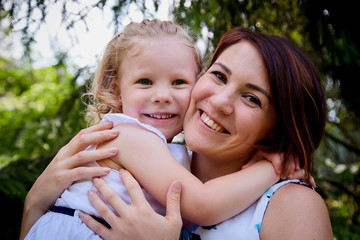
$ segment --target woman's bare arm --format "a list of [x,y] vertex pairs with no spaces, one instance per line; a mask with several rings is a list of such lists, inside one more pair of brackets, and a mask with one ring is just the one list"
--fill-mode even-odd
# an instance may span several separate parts
[[65,189],[69,187],[74,181],[84,178],[99,176],[103,176],[109,173],[109,169],[101,167],[83,167],[84,164],[111,157],[117,154],[117,148],[96,150],[92,151],[83,151],[88,145],[96,144],[113,139],[118,135],[118,130],[110,130],[112,127],[112,122],[96,125],[79,132],[69,143],[59,150],[57,154],[41,175],[38,178],[26,196],[20,236],[20,240],[24,238],[32,226],[55,202]]
[[320,195],[310,188],[295,184],[287,184],[276,191],[271,200],[267,208],[261,227],[260,234],[260,238],[264,240],[285,240],[289,239],[296,240],[333,240],[331,223],[326,206]]

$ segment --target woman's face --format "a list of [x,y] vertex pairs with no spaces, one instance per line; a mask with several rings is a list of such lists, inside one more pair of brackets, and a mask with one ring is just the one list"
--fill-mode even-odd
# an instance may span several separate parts
[[184,128],[186,142],[192,150],[202,155],[225,162],[234,161],[239,167],[247,161],[254,151],[254,145],[271,133],[274,128],[276,121],[276,114],[272,99],[267,73],[261,57],[256,48],[246,41],[242,41],[225,50],[208,70],[198,81],[193,89],[191,97],[190,105],[185,117]]

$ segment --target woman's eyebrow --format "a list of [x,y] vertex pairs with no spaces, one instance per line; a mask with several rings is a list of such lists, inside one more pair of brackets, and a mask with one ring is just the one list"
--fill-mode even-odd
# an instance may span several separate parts
[[271,103],[271,98],[270,96],[265,90],[258,86],[250,83],[246,83],[245,86],[249,88],[253,89],[262,93],[267,97],[270,103]]
[[228,67],[223,64],[219,62],[217,62],[213,63],[221,67],[224,71],[230,75],[232,74],[232,72]]

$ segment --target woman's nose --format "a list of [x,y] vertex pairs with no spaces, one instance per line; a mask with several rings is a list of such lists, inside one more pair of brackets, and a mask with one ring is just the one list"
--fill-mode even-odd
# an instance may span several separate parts
[[152,95],[151,101],[154,103],[171,103],[173,99],[172,96],[171,91],[172,90],[166,87],[157,87],[154,91]]
[[234,107],[234,100],[232,97],[231,93],[230,93],[225,90],[224,91],[218,92],[213,95],[210,99],[210,101],[213,106],[216,110],[221,112],[226,115],[229,115],[233,113]]

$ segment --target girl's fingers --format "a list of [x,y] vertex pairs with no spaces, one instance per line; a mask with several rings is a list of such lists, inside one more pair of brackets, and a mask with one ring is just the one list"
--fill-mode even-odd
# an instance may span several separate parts
[[304,179],[305,175],[305,171],[304,169],[300,169],[300,170],[294,172],[292,176],[293,177],[288,179]]
[[284,159],[283,153],[267,153],[263,152],[263,158],[264,158],[272,163],[273,166],[276,174],[278,175],[282,175],[283,174],[282,167],[283,157]]
[[310,175],[309,182],[313,187],[314,188],[316,188],[316,183],[313,177],[311,176]]
[[285,169],[283,176],[282,180],[283,179],[292,179],[294,178],[295,168],[295,163],[294,161],[290,161],[286,166],[287,169]]
[[248,162],[244,165],[243,165],[241,169],[245,169],[256,163],[259,159],[260,160],[258,152],[256,152]]

